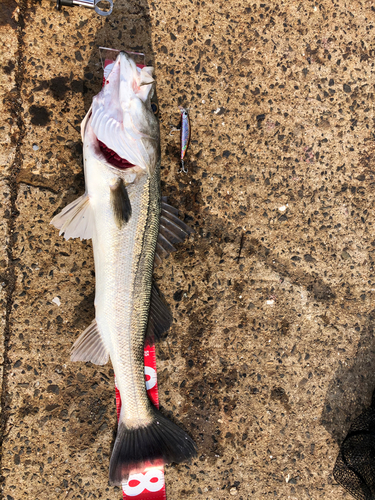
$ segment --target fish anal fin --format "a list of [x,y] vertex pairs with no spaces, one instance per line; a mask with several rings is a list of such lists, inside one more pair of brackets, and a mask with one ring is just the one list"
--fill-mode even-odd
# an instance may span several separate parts
[[94,217],[92,209],[90,205],[89,197],[87,193],[84,194],[65,207],[62,211],[53,218],[50,223],[60,230],[60,235],[64,234],[65,239],[74,238],[88,239],[92,238],[94,227]]
[[155,266],[159,264],[163,257],[168,256],[171,252],[176,251],[174,244],[183,242],[185,238],[194,232],[192,228],[183,222],[177,217],[179,211],[167,203],[165,198],[163,196],[161,206],[161,213],[159,234],[157,242],[155,262]]
[[163,300],[155,284],[153,284],[151,292],[150,308],[149,313],[148,324],[145,337],[145,344],[152,344],[155,340],[159,340],[164,332],[166,332],[170,327],[172,325],[173,319],[172,315],[167,306]]
[[110,186],[111,193],[110,194],[111,203],[114,214],[115,219],[118,227],[121,228],[123,224],[128,222],[130,218],[132,213],[132,209],[129,197],[123,179],[119,177],[114,184]]
[[98,328],[95,318],[89,326],[78,338],[74,344],[71,351],[71,361],[91,362],[98,365],[105,365],[109,359],[109,354],[104,344]]

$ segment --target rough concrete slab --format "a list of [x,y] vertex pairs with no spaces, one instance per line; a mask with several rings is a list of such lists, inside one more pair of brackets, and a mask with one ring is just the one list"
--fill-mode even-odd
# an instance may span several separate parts
[[16,156],[17,144],[20,135],[17,114],[19,107],[19,93],[16,82],[18,56],[17,58],[18,44],[18,4],[14,1],[0,3],[0,93],[1,97],[0,104],[1,121],[0,130],[0,381],[0,396],[1,404],[0,413],[1,417],[0,426],[0,442],[5,429],[6,416],[3,412],[7,403],[6,392],[6,381],[4,377],[4,365],[6,361],[7,335],[7,307],[12,287],[12,274],[9,267],[9,237],[11,230],[12,207],[11,196],[11,183],[9,179],[11,168]]
[[[3,378],[4,362],[6,358],[6,331],[7,309],[10,284],[10,276],[8,270],[8,255],[7,251],[9,246],[9,228],[8,221],[11,216],[10,203],[10,189],[7,181],[0,177],[0,381],[1,379],[0,394],[1,400],[4,404],[6,397],[2,398],[3,393],[6,389]],[[1,406],[0,413],[2,419],[3,408]],[[2,424],[1,433],[5,430]]]
[[[25,38],[26,61],[24,99],[26,136],[19,180],[39,187],[20,185],[17,203],[20,214],[16,222],[17,281],[11,327],[12,403],[3,458],[6,494],[14,498],[37,492],[37,498],[120,498],[120,493],[107,486],[108,464],[115,418],[110,368],[73,365],[66,360],[74,338],[93,319],[93,264],[90,245],[79,241],[64,242],[48,224],[52,214],[83,191],[78,134],[69,124],[77,127],[101,81],[96,45],[148,50],[156,69],[163,153],[162,190],[197,232],[155,272],[159,285],[174,310],[175,325],[157,350],[162,410],[186,428],[198,442],[199,456],[192,464],[166,467],[167,498],[342,499],[350,498],[333,480],[332,471],[339,445],[353,418],[369,405],[375,384],[373,322],[374,271],[373,202],[373,71],[375,14],[370,3],[292,3],[173,3],[162,1],[151,5],[119,3],[107,23],[80,9],[69,9],[58,15],[46,4],[30,9]],[[178,174],[178,136],[169,135],[170,125],[179,123],[178,105],[189,106],[193,133],[188,160],[189,175]]]
[[1,176],[8,174],[11,165],[14,160],[18,135],[18,128],[15,102],[19,97],[16,82],[18,40],[17,33],[18,27],[17,23],[19,10],[17,2],[12,0],[0,3],[0,65],[1,69],[0,76],[0,92],[1,98],[0,109],[2,118],[0,129],[0,156]]

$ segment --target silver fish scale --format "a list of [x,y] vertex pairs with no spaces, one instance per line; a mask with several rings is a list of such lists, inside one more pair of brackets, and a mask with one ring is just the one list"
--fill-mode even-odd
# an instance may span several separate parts
[[[93,203],[97,223],[93,239],[96,274],[96,316],[99,330],[109,351],[122,401],[124,402],[120,419],[130,428],[148,424],[151,420],[150,404],[145,389],[143,354],[144,336],[147,325],[151,290],[154,255],[159,226],[160,211],[159,164],[152,175],[141,173],[134,183],[130,185],[128,191],[132,209],[132,215],[128,223],[119,229],[116,224],[111,208],[108,187],[96,195],[99,203]],[[109,185],[103,182],[102,186]]]

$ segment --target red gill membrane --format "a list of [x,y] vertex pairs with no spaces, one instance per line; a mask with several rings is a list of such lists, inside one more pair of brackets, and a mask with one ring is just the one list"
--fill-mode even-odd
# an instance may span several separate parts
[[105,157],[108,163],[120,169],[125,169],[130,168],[135,166],[132,164],[127,160],[120,157],[116,152],[109,148],[102,142],[98,139],[97,139],[101,151]]

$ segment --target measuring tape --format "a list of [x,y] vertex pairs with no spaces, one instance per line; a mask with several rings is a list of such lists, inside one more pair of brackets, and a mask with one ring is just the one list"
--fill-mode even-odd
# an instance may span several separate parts
[[[123,499],[144,500],[166,500],[166,496],[164,476],[164,471],[163,467],[154,467],[142,473],[131,474],[127,482],[122,484],[123,492]],[[145,377],[147,394],[154,405],[159,408],[158,388],[157,381],[156,365],[155,346],[146,346],[144,350],[144,357]],[[121,404],[121,400],[119,391],[115,382],[117,418],[119,419]]]

